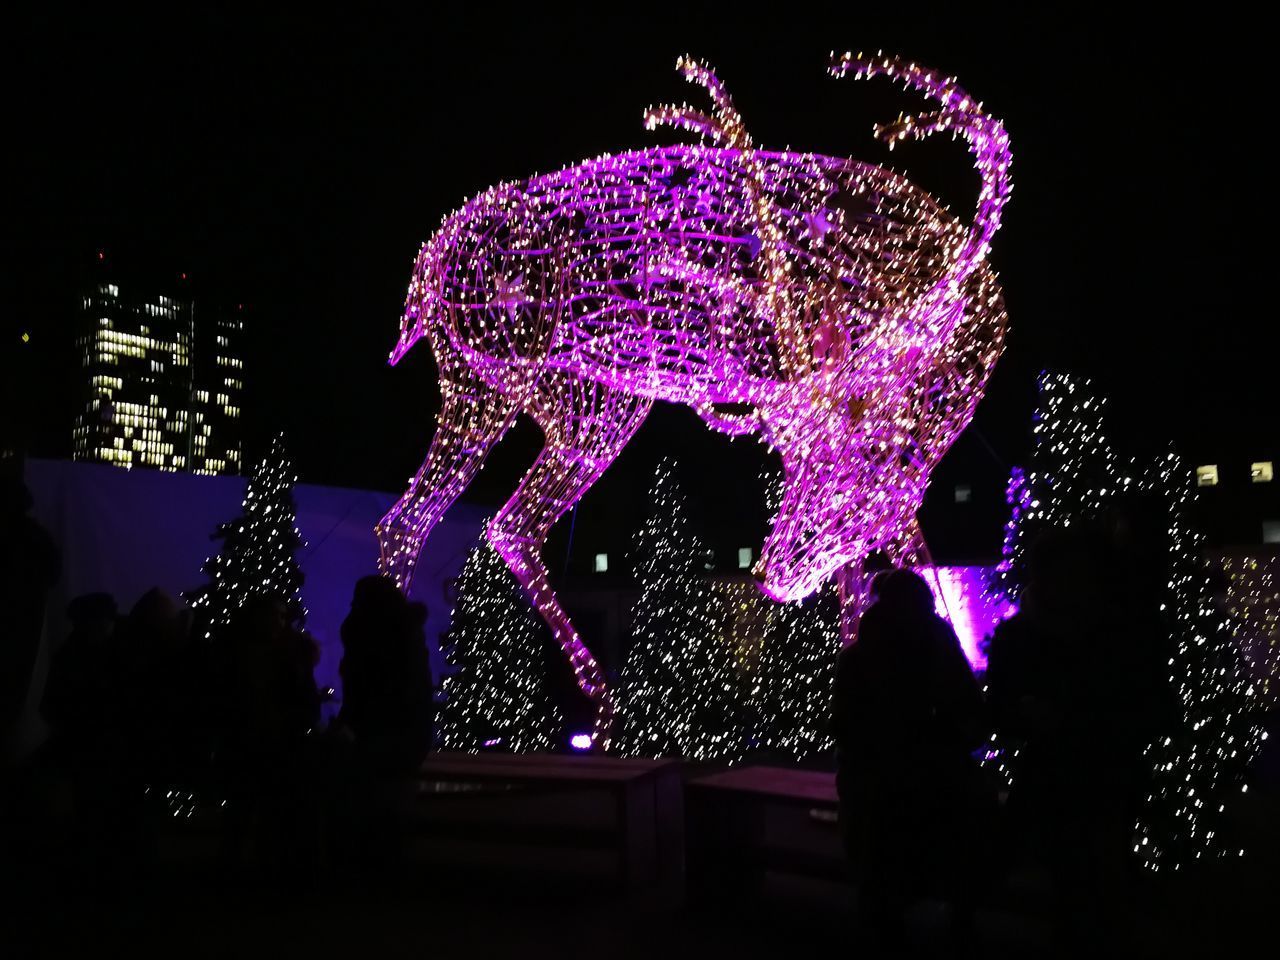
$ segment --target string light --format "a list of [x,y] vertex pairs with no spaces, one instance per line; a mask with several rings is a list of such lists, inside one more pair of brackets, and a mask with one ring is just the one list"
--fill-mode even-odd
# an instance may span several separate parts
[[786,477],[782,506],[754,571],[766,594],[790,602],[811,594],[840,567],[877,549],[905,558],[919,542],[915,518],[932,469],[970,419],[1002,346],[1005,317],[999,284],[985,257],[1010,191],[1008,139],[1002,127],[951,80],[893,57],[832,56],[833,76],[887,76],[936,101],[939,109],[876,128],[888,145],[946,130],[968,143],[981,183],[974,222],[961,222],[924,191],[892,171],[847,159],[758,149],[711,67],[683,56],[676,67],[712,99],[709,115],[685,105],[650,108],[646,126],[672,125],[699,135],[702,142],[607,155],[546,175],[491,187],[448,216],[417,256],[393,363],[424,337],[435,353],[443,398],[438,427],[425,463],[378,527],[383,571],[407,586],[422,542],[520,412],[540,426],[547,444],[511,499],[488,526],[488,539],[518,578],[568,657],[580,687],[598,706],[593,736],[606,749],[613,708],[605,678],[552,592],[540,554],[548,531],[613,461],[659,399],[691,406],[714,431],[756,437],[780,454]]

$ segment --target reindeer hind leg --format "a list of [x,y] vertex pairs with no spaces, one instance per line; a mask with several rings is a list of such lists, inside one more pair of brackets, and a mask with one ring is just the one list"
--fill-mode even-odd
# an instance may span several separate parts
[[420,549],[433,528],[475,476],[491,448],[508,429],[515,415],[512,404],[480,379],[462,363],[441,363],[442,404],[427,457],[402,497],[375,526],[380,548],[379,572],[393,578],[401,589],[409,589]]

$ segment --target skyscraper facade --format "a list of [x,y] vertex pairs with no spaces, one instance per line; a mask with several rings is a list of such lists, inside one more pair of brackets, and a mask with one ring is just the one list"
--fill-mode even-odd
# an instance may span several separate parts
[[76,342],[83,378],[83,401],[73,432],[74,459],[206,474],[239,473],[242,465],[243,319],[237,312],[211,307],[189,296],[136,293],[113,282],[98,282],[82,297]]

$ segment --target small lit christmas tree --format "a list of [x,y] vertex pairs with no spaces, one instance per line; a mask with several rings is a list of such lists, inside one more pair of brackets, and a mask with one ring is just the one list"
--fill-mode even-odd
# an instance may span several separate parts
[[274,596],[286,601],[295,624],[301,626],[306,613],[299,596],[304,577],[295,555],[304,542],[296,526],[296,507],[293,494],[296,475],[281,435],[276,435],[248,481],[240,518],[219,526],[212,537],[223,542],[220,552],[206,560],[202,568],[210,582],[186,595],[206,640],[213,639],[229,624],[244,602],[252,596]]
[[441,686],[444,699],[440,716],[440,742],[445,749],[473,752],[486,748],[518,753],[552,749],[564,725],[560,711],[547,689],[545,646],[550,640],[545,624],[530,605],[519,583],[496,551],[486,540],[471,550],[457,583],[457,597],[444,643],[446,659],[454,671],[444,677]]
[[635,540],[636,570],[642,592],[633,612],[632,638],[619,689],[619,731],[616,750],[624,756],[679,757],[696,760],[739,759],[744,749],[743,711],[745,703],[744,686],[735,667],[734,651],[726,637],[730,620],[725,599],[706,572],[712,555],[692,530],[686,501],[679,488],[672,461],[664,459],[658,466],[651,491],[649,513]]

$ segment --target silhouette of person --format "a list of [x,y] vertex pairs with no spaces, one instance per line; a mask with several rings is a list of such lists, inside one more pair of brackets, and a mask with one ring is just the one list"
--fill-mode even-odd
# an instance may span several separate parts
[[1031,547],[1027,583],[1019,612],[998,626],[991,641],[986,679],[989,702],[998,737],[1017,750],[1012,759],[1007,816],[1015,844],[1033,861],[1047,869],[1055,887],[1059,936],[1073,943],[1087,937],[1104,942],[1123,918],[1126,862],[1146,771],[1142,751],[1167,719],[1171,703],[1161,670],[1167,656],[1151,564],[1156,554],[1131,554],[1121,540],[1111,543],[1094,528],[1046,530]]
[[432,744],[433,684],[424,630],[427,609],[422,604],[408,602],[389,578],[374,576],[361,579],[355,586],[351,611],[341,628],[344,655],[340,668],[343,685],[343,704],[337,722],[351,733],[362,754],[374,768],[399,776],[415,771]]
[[859,900],[871,933],[888,949],[903,935],[904,912],[913,901],[936,894],[952,902],[956,934],[964,937],[978,883],[966,872],[977,868],[981,832],[987,828],[992,800],[986,795],[974,752],[987,735],[981,693],[953,629],[935,613],[933,596],[925,580],[910,570],[894,570],[877,577],[878,597],[861,618],[857,642],[842,651],[837,672],[834,709],[840,815],[847,851],[859,880]]
[[217,763],[226,795],[224,853],[230,867],[238,866],[247,855],[255,852],[269,867],[282,871],[304,869],[313,850],[312,741],[319,719],[320,700],[313,674],[317,651],[313,640],[290,622],[289,606],[277,596],[250,596],[227,629],[219,634]]
[[72,625],[71,633],[52,658],[40,707],[42,716],[50,728],[49,750],[56,764],[65,770],[70,786],[73,855],[84,874],[76,879],[95,885],[98,877],[117,856],[113,845],[121,832],[120,815],[129,786],[124,773],[126,753],[124,732],[120,710],[120,667],[116,633],[118,616],[115,601],[109,594],[97,593],[76,597],[66,610]]
[[99,752],[98,740],[110,723],[105,721],[112,707],[113,690],[112,677],[115,670],[113,642],[118,614],[114,598],[104,593],[93,593],[75,597],[68,606],[67,615],[72,625],[71,633],[52,658],[40,708],[42,716],[50,728],[51,743],[56,753],[66,757],[90,756]]
[[42,635],[47,592],[60,576],[61,564],[58,550],[47,532],[29,513],[33,505],[31,494],[23,482],[15,460],[0,461],[0,606],[5,622],[0,632],[0,747],[4,744],[22,716]]
[[351,610],[340,630],[345,655],[340,666],[344,698],[334,726],[342,763],[336,848],[348,855],[360,853],[376,861],[395,857],[398,837],[398,811],[407,793],[415,788],[415,775],[433,742],[434,688],[424,630],[427,609],[420,603],[409,603],[390,578],[369,576],[355,584]]
[[194,678],[190,675],[190,613],[180,602],[159,587],[150,589],[137,601],[117,633],[123,675],[119,680],[122,710],[136,775],[139,780],[158,789],[185,781],[190,763],[193,691]]

